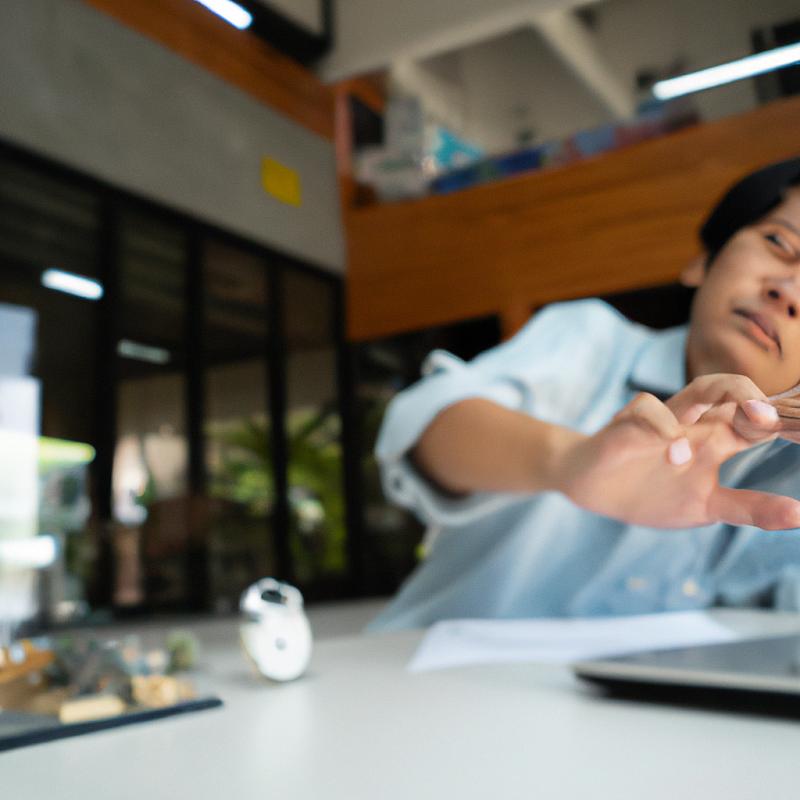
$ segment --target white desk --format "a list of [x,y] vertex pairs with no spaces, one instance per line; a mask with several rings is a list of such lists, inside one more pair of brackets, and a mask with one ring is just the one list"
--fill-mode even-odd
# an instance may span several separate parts
[[[800,795],[800,721],[735,716],[734,714],[638,704],[602,698],[576,682],[564,668],[538,665],[488,666],[412,675],[404,669],[419,639],[420,633],[334,638],[318,643],[309,675],[296,683],[279,686],[258,683],[251,677],[235,643],[235,629],[211,623],[197,626],[198,635],[206,639],[205,670],[210,686],[226,701],[223,708],[31,747],[0,754],[0,793],[10,800],[162,800],[170,797],[179,800],[327,800],[415,800],[425,798],[560,800],[596,798],[796,800]],[[749,632],[769,634],[800,631],[800,615],[720,612],[721,621]]]

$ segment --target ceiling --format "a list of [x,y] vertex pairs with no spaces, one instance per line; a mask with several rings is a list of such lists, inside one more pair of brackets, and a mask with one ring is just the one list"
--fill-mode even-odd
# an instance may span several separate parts
[[[643,72],[659,77],[709,66],[752,53],[752,30],[800,18],[796,0],[676,0],[595,0],[402,0],[336,0],[335,46],[317,69],[327,82],[379,70],[388,70],[396,87],[421,97],[430,116],[494,152],[512,147],[521,127],[543,138],[563,136],[592,125],[631,117],[644,94],[636,85]],[[757,103],[752,80],[705,92],[694,100],[702,118],[712,119],[747,110]],[[268,0],[295,6],[295,14],[303,4],[293,0]]]

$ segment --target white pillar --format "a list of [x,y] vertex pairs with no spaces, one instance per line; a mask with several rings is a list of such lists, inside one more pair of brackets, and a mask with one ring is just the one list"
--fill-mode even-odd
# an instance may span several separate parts
[[611,71],[599,51],[591,34],[573,12],[557,10],[532,18],[532,24],[567,66],[619,120],[633,118],[635,111],[634,92],[632,87],[626,87]]

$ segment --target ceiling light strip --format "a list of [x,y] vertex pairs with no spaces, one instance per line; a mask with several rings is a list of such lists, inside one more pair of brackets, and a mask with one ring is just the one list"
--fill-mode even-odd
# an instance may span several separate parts
[[800,61],[800,42],[745,57],[741,59],[655,83],[653,87],[653,93],[659,100],[667,100],[751,77],[795,64]]
[[101,283],[92,279],[58,269],[51,268],[44,271],[41,277],[41,284],[47,288],[91,300],[99,300],[103,295],[103,287]]
[[246,9],[231,0],[195,0],[199,3],[235,27],[241,30],[248,28],[252,23],[253,17]]

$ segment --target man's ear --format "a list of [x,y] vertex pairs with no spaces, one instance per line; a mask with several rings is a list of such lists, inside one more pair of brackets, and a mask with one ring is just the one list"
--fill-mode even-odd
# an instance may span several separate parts
[[691,260],[682,271],[679,279],[681,284],[687,287],[696,288],[702,285],[704,281],[706,272],[706,262],[707,258],[704,253]]

